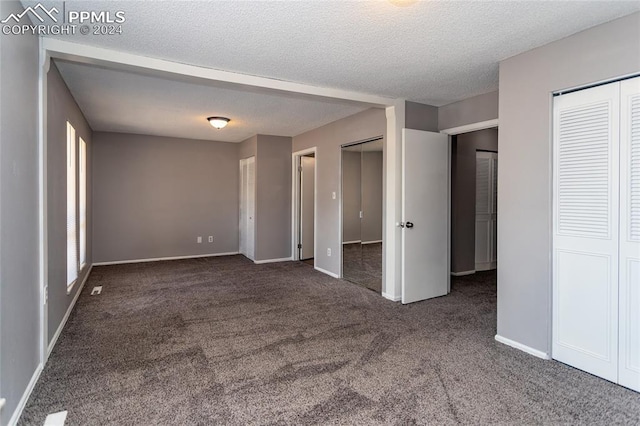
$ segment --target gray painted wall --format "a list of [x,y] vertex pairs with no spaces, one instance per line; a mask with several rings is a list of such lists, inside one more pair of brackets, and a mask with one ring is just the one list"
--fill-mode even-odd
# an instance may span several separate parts
[[406,101],[405,104],[405,128],[420,130],[438,132],[438,120],[439,108],[429,105]]
[[[92,262],[92,236],[91,179],[92,173],[90,161],[92,148],[92,131],[54,64],[52,62],[47,78],[47,191],[48,211],[47,215],[48,231],[48,341],[51,342],[82,282],[89,270],[89,266]],[[66,244],[67,240],[66,227],[66,139],[67,135],[66,124],[68,120],[75,129],[77,138],[82,138],[87,144],[88,171],[87,196],[87,264],[79,274],[78,280],[69,294],[67,294],[66,271]]]
[[288,137],[257,135],[256,177],[257,181],[256,190],[256,260],[263,260],[289,258],[292,254],[291,249],[291,167],[292,139]]
[[451,189],[452,211],[451,234],[451,266],[452,272],[462,272],[475,270],[475,212],[476,190],[476,151],[498,151],[498,128],[493,128],[462,134],[454,138],[452,146],[452,178]]
[[[0,132],[0,341],[0,396],[7,400],[0,416],[0,424],[7,424],[39,363],[40,334],[39,329],[40,292],[38,268],[39,257],[38,216],[38,137],[37,133],[38,111],[38,38],[30,35],[1,35],[0,40],[0,91],[1,95]],[[1,1],[0,6],[0,16],[23,12],[23,8],[18,1],[7,2]]]
[[255,260],[283,259],[291,257],[291,166],[292,138],[266,135],[255,135],[238,144],[238,160],[256,156],[256,219],[254,223],[255,229]]
[[544,352],[550,353],[551,331],[551,284],[552,180],[551,176],[552,92],[640,72],[640,12],[596,27],[503,61],[500,65],[500,125],[499,129],[500,159],[498,214],[498,256],[500,263],[498,270],[498,334],[507,338]]
[[[238,251],[238,225],[239,183],[238,148],[237,144],[141,135],[96,132],[93,139],[93,208],[94,262],[101,262],[166,257],[234,252]],[[196,242],[197,236],[204,237],[201,245]],[[207,242],[210,235],[215,237],[213,243]]]
[[250,158],[248,157],[256,156],[257,152],[257,142],[259,136],[255,135],[241,142],[238,147],[238,160],[243,159]]
[[383,221],[383,153],[379,151],[371,152],[362,152],[362,203],[363,217],[361,223],[361,238],[363,243],[382,240]]
[[[316,266],[335,274],[340,274],[340,255],[341,245],[339,228],[340,218],[339,202],[340,198],[340,179],[341,145],[380,136],[386,137],[386,118],[384,109],[373,108],[293,137],[293,152],[317,146],[317,152],[316,160],[318,181],[317,186],[317,225],[319,230],[317,240]],[[327,248],[331,248],[333,256],[327,256]],[[332,199],[332,192],[336,192],[336,199]]]
[[361,208],[361,151],[345,151],[342,152],[342,188],[343,210],[343,242],[361,241],[361,221],[359,216]]
[[494,91],[449,104],[438,108],[438,129],[442,130],[479,122],[496,119],[498,118],[498,102],[499,98],[498,91]]

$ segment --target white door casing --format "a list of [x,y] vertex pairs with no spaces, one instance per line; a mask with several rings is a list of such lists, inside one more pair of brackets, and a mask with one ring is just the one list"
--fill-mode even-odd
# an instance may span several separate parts
[[315,257],[314,248],[314,213],[315,173],[315,158],[310,156],[301,156],[300,161],[300,241],[302,247],[300,253],[300,260],[310,259]]
[[497,153],[477,151],[476,156],[476,210],[475,233],[475,270],[479,271],[495,269],[497,264]]
[[621,108],[620,121],[620,215],[619,290],[619,383],[640,392],[640,77],[620,82],[620,104]]
[[448,259],[449,255],[448,238],[448,218],[449,212],[448,191],[449,169],[449,144],[448,135],[409,129],[402,129],[402,213],[404,227],[402,231],[402,303],[410,303],[435,297],[446,295],[449,287]]
[[250,259],[255,261],[255,156],[249,158],[240,160],[240,221],[239,228],[240,232],[239,239],[239,252]]
[[615,83],[564,95],[554,98],[554,150],[553,245],[553,335],[552,351],[553,358],[612,381],[617,381],[618,371],[618,249],[619,163],[619,84]]

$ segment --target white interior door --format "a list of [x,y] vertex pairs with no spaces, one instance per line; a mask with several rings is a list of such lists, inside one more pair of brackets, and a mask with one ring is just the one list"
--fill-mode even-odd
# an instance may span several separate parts
[[553,243],[553,358],[615,382],[618,375],[618,238],[619,184],[619,82],[559,96],[554,99],[554,198]]
[[621,86],[620,183],[620,257],[619,262],[620,278],[619,297],[620,302],[619,311],[619,383],[640,392],[640,77],[621,82]]
[[475,270],[480,271],[493,269],[497,268],[497,153],[487,152],[476,152],[476,210],[475,243]]
[[300,200],[300,259],[302,260],[314,258],[314,218],[315,178],[315,158],[308,156],[299,157],[301,161],[300,184],[301,195]]
[[449,201],[448,197],[449,157],[448,136],[443,134],[407,129],[403,129],[402,150],[402,206],[404,227],[402,231],[402,303],[408,303],[445,295],[448,291],[449,283],[449,274],[448,259],[449,255],[448,234]]
[[240,160],[240,222],[239,249],[240,253],[252,260],[255,260],[255,156],[249,158]]

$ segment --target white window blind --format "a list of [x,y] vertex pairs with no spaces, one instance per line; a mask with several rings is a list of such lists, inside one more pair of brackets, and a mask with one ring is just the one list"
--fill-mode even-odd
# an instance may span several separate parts
[[79,180],[79,217],[80,221],[79,228],[80,268],[84,267],[86,263],[87,227],[87,204],[86,200],[87,182],[87,149],[86,142],[81,138],[79,138],[79,170],[78,174]]
[[76,133],[74,127],[67,121],[67,200],[66,204],[67,208],[67,287],[73,286],[78,276],[78,259],[77,236],[76,183]]

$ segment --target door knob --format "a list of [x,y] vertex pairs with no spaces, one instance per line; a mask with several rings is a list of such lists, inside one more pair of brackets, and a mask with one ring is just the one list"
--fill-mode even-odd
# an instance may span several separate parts
[[411,222],[406,222],[406,228],[413,228],[414,224]]

